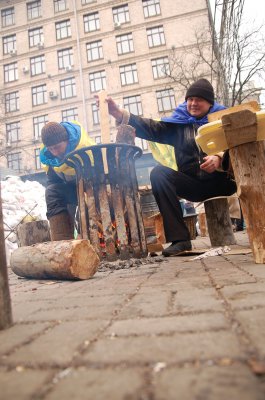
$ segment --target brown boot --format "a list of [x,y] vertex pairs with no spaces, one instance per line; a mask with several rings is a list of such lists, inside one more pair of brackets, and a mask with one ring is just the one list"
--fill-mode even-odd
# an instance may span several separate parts
[[73,229],[73,225],[71,222],[68,212],[63,212],[61,213],[53,216],[49,218],[50,227],[51,241],[69,240],[74,239]]

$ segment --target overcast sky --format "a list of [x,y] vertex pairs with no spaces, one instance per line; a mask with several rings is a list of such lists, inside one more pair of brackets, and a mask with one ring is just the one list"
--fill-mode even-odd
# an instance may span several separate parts
[[[243,25],[247,30],[253,26],[260,27],[263,23],[262,32],[265,38],[265,0],[245,0],[244,4],[243,15]],[[220,22],[220,18],[221,14],[221,7],[219,6],[217,9],[218,13],[215,20]],[[214,13],[214,8],[215,0],[210,0],[210,3],[213,9],[212,10]],[[265,103],[265,92],[262,98],[262,102]],[[260,86],[260,82],[256,81],[256,84]],[[264,73],[264,81],[265,79],[265,71]],[[265,51],[265,47],[263,50]],[[222,3],[219,1],[220,4]]]
[[[244,18],[247,20],[254,21],[254,20],[258,23],[262,24],[263,22],[265,25],[265,0],[245,0],[244,11]],[[264,33],[265,31],[265,27],[263,27]]]
[[[262,25],[260,24],[264,23],[264,27],[263,28],[265,33],[265,0],[245,0],[244,5],[244,9],[243,14],[245,23],[251,22],[252,24],[255,20],[255,25],[257,24]],[[210,5],[211,3],[213,14],[214,10],[215,0],[210,0]],[[219,0],[220,6],[216,7],[219,14],[220,17],[221,13],[221,3]],[[218,14],[216,17],[218,18]]]

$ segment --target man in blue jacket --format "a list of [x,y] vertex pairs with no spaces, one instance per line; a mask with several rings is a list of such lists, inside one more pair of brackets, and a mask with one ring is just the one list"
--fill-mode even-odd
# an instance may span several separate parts
[[198,127],[208,122],[207,114],[226,108],[214,101],[214,91],[210,82],[206,79],[199,79],[190,86],[186,93],[185,102],[179,105],[170,117],[164,118],[160,121],[144,118],[131,114],[126,110],[120,109],[116,103],[110,97],[106,99],[110,113],[116,120],[118,124],[127,124],[133,126],[136,131],[136,136],[153,142],[171,145],[174,149],[176,169],[161,165],[156,166],[151,172],[150,178],[154,195],[163,219],[166,240],[172,244],[162,252],[164,256],[174,256],[191,249],[190,234],[184,222],[182,211],[178,197],[195,202],[201,202],[211,197],[232,195],[236,190],[236,182],[224,172],[220,170],[222,162],[222,154],[208,156],[200,149],[195,140]]

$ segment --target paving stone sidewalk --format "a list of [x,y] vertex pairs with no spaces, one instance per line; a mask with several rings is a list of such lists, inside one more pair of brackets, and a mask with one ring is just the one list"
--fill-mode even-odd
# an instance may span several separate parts
[[[87,400],[179,400],[265,400],[265,265],[255,265],[251,254],[223,255],[192,261],[190,257],[152,258],[127,268],[120,265],[118,269],[102,268],[91,280],[71,282],[42,281],[21,279],[10,271],[10,286],[14,324],[10,329],[0,332],[0,399]],[[248,240],[245,232],[235,234],[240,248],[248,247]],[[209,239],[199,237],[194,242],[195,248],[210,248]]]

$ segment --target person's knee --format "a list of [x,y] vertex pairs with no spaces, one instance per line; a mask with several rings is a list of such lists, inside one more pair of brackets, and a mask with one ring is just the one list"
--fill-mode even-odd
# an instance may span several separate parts
[[52,184],[48,186],[47,187],[45,193],[46,204],[47,208],[47,214],[46,214],[48,219],[52,216],[67,211],[67,202],[65,193],[61,184]]
[[155,167],[151,170],[150,177],[151,184],[155,184],[161,182],[161,180],[163,180],[165,176],[165,168],[167,168],[160,165],[159,165]]

